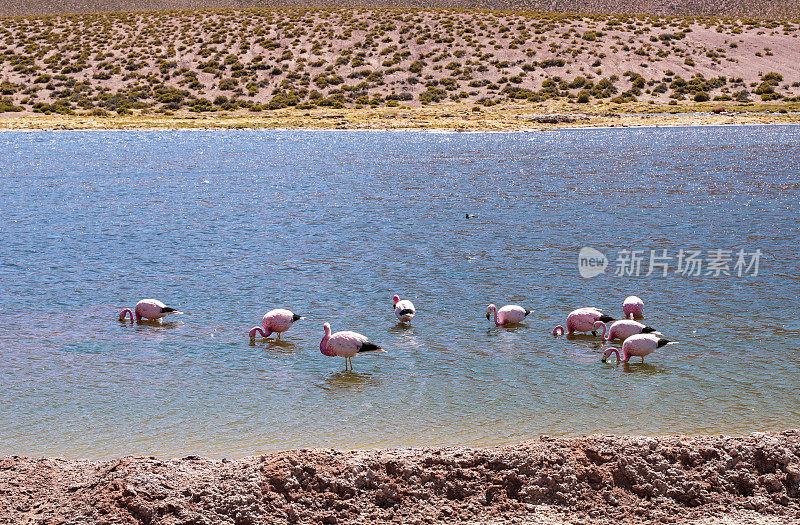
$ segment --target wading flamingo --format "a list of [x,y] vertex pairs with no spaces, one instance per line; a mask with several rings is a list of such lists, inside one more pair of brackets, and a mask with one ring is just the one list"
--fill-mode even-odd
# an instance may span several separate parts
[[258,332],[263,338],[269,337],[272,333],[277,333],[277,339],[280,339],[280,334],[291,328],[296,321],[305,318],[296,314],[286,309],[273,309],[266,313],[262,319],[262,328],[257,326],[252,328],[249,332],[250,339],[253,340]]
[[334,357],[345,357],[346,369],[353,370],[351,358],[360,353],[369,351],[386,352],[379,345],[369,342],[366,336],[352,331],[342,331],[331,334],[331,327],[329,323],[324,323],[323,327],[325,335],[320,343],[320,350],[323,355]]
[[646,334],[663,335],[654,328],[633,320],[627,319],[622,319],[612,322],[609,327],[603,322],[598,320],[594,324],[594,328],[598,330],[602,328],[601,338],[607,341],[618,339],[623,341],[632,336],[642,333]]
[[494,304],[489,304],[487,307],[486,320],[490,319],[490,315],[494,313],[494,323],[498,326],[502,326],[508,324],[514,324],[521,323],[532,311],[517,305],[505,305],[498,310]]
[[415,315],[415,308],[413,304],[410,300],[401,300],[398,295],[393,295],[394,312],[400,322],[406,323],[410,323]]
[[155,299],[143,299],[137,303],[133,310],[127,308],[122,310],[119,315],[119,321],[125,321],[127,315],[130,314],[131,320],[141,321],[142,319],[157,320],[171,314],[180,314],[184,313],[167,306],[163,303]]
[[628,362],[632,356],[640,356],[644,363],[644,356],[649,355],[658,348],[668,345],[677,343],[662,338],[653,334],[637,334],[626,339],[622,346],[622,356],[621,360],[618,348],[608,348],[604,353],[602,362],[606,362],[607,358],[613,353],[615,354],[618,362]]
[[635,296],[629,296],[624,300],[623,304],[623,308],[624,316],[629,319],[643,318],[643,311],[644,303],[639,297]]
[[557,325],[552,331],[552,336],[557,336],[566,334],[570,335],[576,332],[590,332],[595,336],[597,336],[595,323],[599,321],[606,323],[614,321],[614,318],[603,314],[599,309],[592,307],[585,307],[574,310],[568,315],[566,323],[566,330],[562,325]]

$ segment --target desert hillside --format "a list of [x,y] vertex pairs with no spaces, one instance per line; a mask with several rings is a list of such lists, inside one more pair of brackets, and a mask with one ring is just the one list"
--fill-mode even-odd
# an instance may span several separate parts
[[267,111],[280,108],[418,106],[453,101],[474,105],[475,110],[501,104],[531,104],[554,101],[582,108],[598,105],[611,108],[635,102],[652,104],[798,102],[800,91],[800,23],[727,19],[700,20],[656,17],[543,15],[445,10],[318,9],[312,10],[269,9],[165,12],[5,18],[0,27],[0,111],[98,115],[158,112]]
[[0,15],[55,14],[84,12],[238,8],[301,7],[363,7],[479,9],[539,12],[585,13],[644,14],[667,16],[733,16],[767,18],[800,18],[800,3],[795,0],[579,0],[430,0],[423,2],[416,0],[180,0],[57,0],[45,2],[38,0],[4,0],[0,5]]

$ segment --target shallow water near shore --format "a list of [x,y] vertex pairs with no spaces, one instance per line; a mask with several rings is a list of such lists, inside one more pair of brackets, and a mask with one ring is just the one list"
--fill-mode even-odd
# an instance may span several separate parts
[[[279,131],[6,132],[0,135],[0,349],[0,454],[100,458],[127,454],[237,457],[273,449],[309,447],[353,448],[458,444],[480,446],[519,442],[542,434],[631,433],[743,433],[800,426],[800,322],[797,315],[800,200],[800,126],[730,127],[569,130],[544,133],[481,134]],[[601,364],[603,344],[593,337],[553,338],[549,331],[577,306],[597,306],[619,318],[622,300],[632,293],[645,299],[645,322],[679,343],[629,364]],[[321,356],[318,346],[326,320],[337,330],[354,329],[382,344],[388,353],[356,357],[354,372],[345,372],[343,360]],[[731,250],[730,275],[686,276],[675,272],[678,250]],[[272,307],[287,307],[309,319],[297,323],[282,339],[250,343],[247,332]],[[185,312],[160,324],[119,323],[118,311],[151,296]],[[523,325],[498,329],[484,318],[487,303],[517,303],[536,310]],[[578,251],[588,245],[610,257],[606,273],[586,280],[578,272]],[[398,326],[390,306],[393,292],[414,301],[419,311],[410,328]],[[616,275],[615,257],[624,249],[644,251],[640,275]],[[762,250],[758,274],[735,275],[736,252]],[[651,249],[672,255],[668,276],[647,273]]]

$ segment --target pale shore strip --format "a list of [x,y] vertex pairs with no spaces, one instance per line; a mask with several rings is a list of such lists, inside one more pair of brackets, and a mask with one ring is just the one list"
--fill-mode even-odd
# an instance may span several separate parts
[[741,437],[711,436],[669,436],[655,437],[593,436],[560,439],[545,437],[519,445],[482,449],[464,447],[344,451],[318,449],[277,452],[230,461],[190,457],[168,460],[134,457],[105,461],[90,461],[12,457],[0,458],[0,523],[188,524],[365,523],[459,523],[482,524],[519,523],[546,524],[579,523],[607,524],[616,523],[748,524],[800,523],[800,430],[758,434]]
[[256,113],[241,112],[227,113],[195,113],[185,112],[169,115],[155,113],[124,116],[47,115],[30,113],[0,113],[0,130],[44,130],[67,129],[102,130],[149,129],[307,129],[314,130],[337,129],[362,130],[434,130],[479,132],[486,131],[543,131],[556,129],[585,128],[724,125],[800,124],[800,111],[779,112],[775,110],[743,111],[739,108],[699,107],[683,108],[676,110],[669,107],[657,108],[645,106],[620,109],[597,107],[579,109],[557,105],[532,107],[528,105],[494,107],[474,111],[472,106],[459,104],[443,104],[429,107],[300,110],[290,109]]

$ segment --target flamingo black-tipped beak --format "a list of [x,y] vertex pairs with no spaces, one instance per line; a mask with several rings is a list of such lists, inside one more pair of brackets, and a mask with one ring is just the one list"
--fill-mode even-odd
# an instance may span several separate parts
[[607,359],[605,356],[601,359],[602,364],[603,363],[606,363]]
[[490,318],[490,314],[488,313],[486,313],[486,319],[489,320]]

